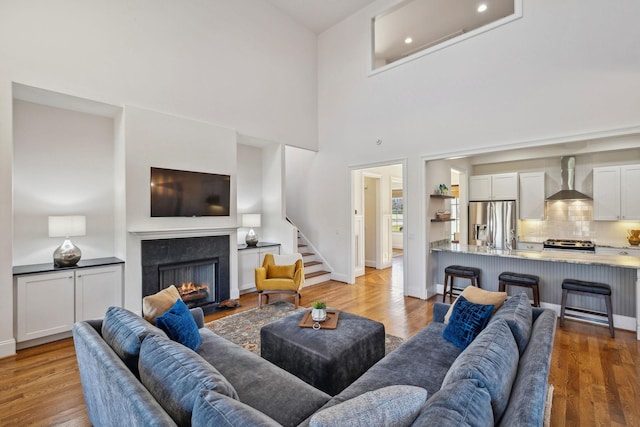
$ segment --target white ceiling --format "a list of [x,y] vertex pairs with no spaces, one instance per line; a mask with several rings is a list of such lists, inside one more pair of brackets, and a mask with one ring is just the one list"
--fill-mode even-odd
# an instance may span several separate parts
[[376,0],[266,0],[318,35],[319,34],[329,28]]

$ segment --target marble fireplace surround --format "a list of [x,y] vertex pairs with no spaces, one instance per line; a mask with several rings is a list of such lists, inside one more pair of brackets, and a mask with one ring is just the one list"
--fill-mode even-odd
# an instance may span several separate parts
[[214,300],[202,307],[206,314],[214,312],[220,302],[230,298],[230,235],[216,235],[212,236],[163,238],[141,241],[142,293],[142,297],[156,293],[160,290],[159,269],[160,265],[179,263],[209,259],[216,259],[215,283]]

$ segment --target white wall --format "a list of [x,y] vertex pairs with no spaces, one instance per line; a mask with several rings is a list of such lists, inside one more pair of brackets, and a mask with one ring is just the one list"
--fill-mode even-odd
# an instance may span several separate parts
[[[33,0],[7,0],[0,3],[0,228],[3,236],[12,236],[12,172],[13,150],[12,107],[12,81],[117,106],[129,105],[211,123],[249,135],[317,150],[317,37],[264,0],[181,2],[169,0],[131,2],[124,0],[79,3],[71,0],[52,2]],[[0,239],[0,345],[0,357],[14,352],[13,332],[12,247],[11,238]],[[116,215],[118,229],[124,230],[124,219],[121,205]],[[127,255],[124,242],[120,241],[115,255]],[[122,160],[122,147],[118,142],[116,156]],[[118,181],[117,191],[122,191],[122,181]]]
[[86,215],[86,236],[71,238],[80,249],[84,259],[114,256],[114,129],[114,122],[112,118],[98,116],[16,100],[14,104],[13,225],[13,265],[20,265],[52,262],[53,251],[61,244],[63,238],[48,238],[48,215]]
[[278,144],[272,144],[263,147],[262,152],[262,202],[263,206],[262,227],[263,236],[262,240],[281,244],[280,254],[289,254],[297,252],[297,229],[287,221],[286,200],[286,189],[285,178],[286,174],[285,147]]
[[[312,223],[308,221],[310,208],[309,203],[300,203],[310,197],[306,186],[307,176],[315,165],[316,152],[288,146],[285,149],[286,185],[286,209],[287,215],[300,230],[308,237],[312,229]],[[326,202],[331,204],[331,199]]]
[[0,3],[0,51],[7,68],[1,78],[116,105],[133,105],[215,123],[251,135],[313,149],[317,148],[316,103],[316,36],[264,0],[225,1],[219,0],[180,2],[172,0],[144,0],[133,3],[126,0],[77,2],[69,0],[53,2],[30,0],[5,0]]
[[[240,227],[237,234],[237,240],[238,244],[244,244],[248,229],[242,227],[242,214],[262,213],[262,149],[258,147],[241,144],[237,144],[237,222]],[[262,227],[255,229],[259,240],[262,240]]]
[[636,20],[640,13],[640,2],[628,0],[614,3],[591,0],[581,1],[525,0],[523,18],[499,28],[406,64],[369,77],[370,18],[396,2],[392,0],[379,0],[319,36],[319,152],[306,182],[310,221],[323,231],[317,246],[337,272],[347,272],[351,247],[336,230],[344,230],[350,227],[348,169],[352,165],[380,162],[389,159],[407,158],[408,246],[409,257],[407,271],[410,293],[420,297],[425,286],[424,262],[428,237],[424,222],[427,215],[422,204],[428,189],[424,187],[422,158],[432,159],[462,152],[489,150],[505,145],[638,125],[640,56],[635,54],[640,33]]

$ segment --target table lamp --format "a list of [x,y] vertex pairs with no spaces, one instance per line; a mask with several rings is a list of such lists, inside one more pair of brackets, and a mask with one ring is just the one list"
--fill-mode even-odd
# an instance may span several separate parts
[[261,227],[261,214],[243,214],[242,219],[242,223],[243,227],[251,228],[247,234],[245,241],[248,246],[256,246],[258,242],[258,239],[253,227]]
[[54,265],[57,267],[67,267],[76,265],[81,257],[81,250],[71,242],[69,238],[75,236],[84,236],[86,233],[86,216],[48,216],[48,223],[49,237],[65,237],[64,242],[55,250],[53,255]]

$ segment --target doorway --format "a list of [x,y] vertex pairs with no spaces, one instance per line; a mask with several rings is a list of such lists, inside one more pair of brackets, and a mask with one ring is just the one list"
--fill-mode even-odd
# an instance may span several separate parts
[[392,269],[391,279],[391,286],[404,292],[405,235],[406,231],[404,209],[404,164],[389,164],[383,165],[352,169],[352,214],[353,280],[371,269],[379,270],[386,269]]

